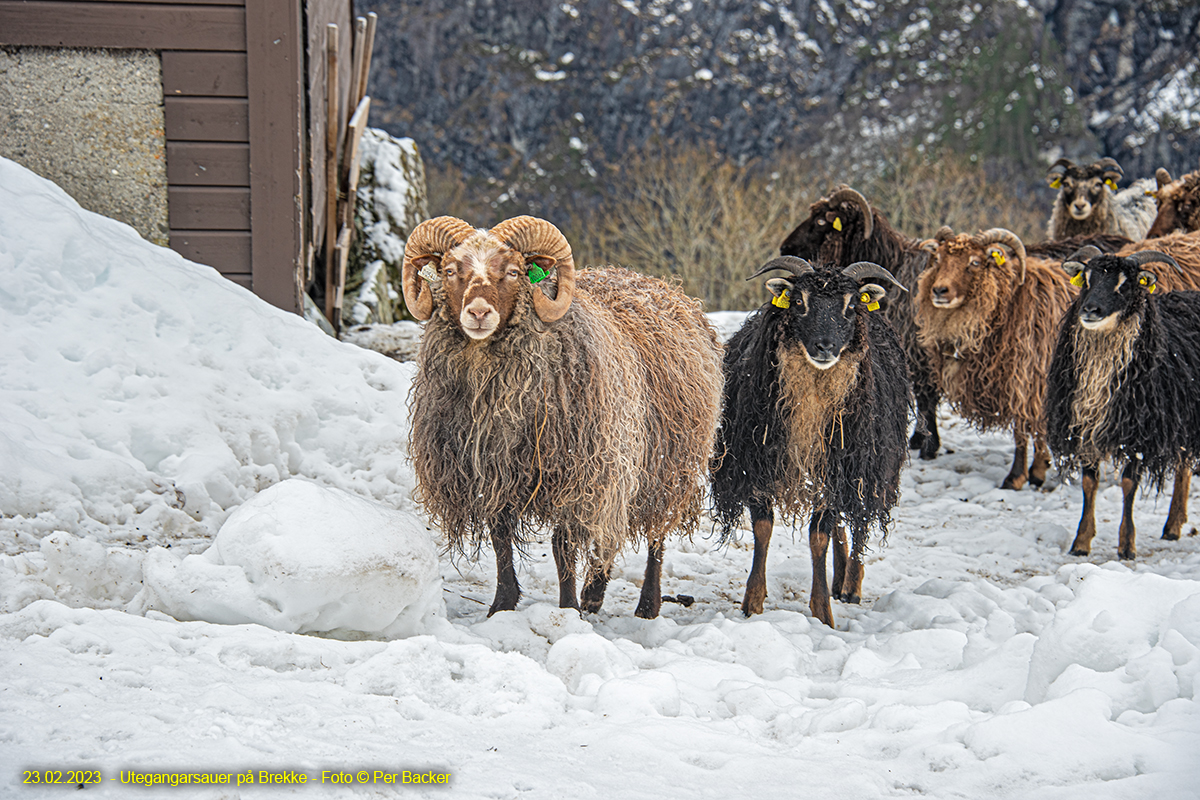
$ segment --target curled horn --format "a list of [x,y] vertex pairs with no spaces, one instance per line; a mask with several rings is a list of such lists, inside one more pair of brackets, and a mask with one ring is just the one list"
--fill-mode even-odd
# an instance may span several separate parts
[[528,259],[539,254],[554,258],[557,271],[557,293],[555,299],[548,298],[538,286],[534,288],[532,300],[535,312],[543,322],[552,322],[562,317],[571,305],[575,289],[575,270],[571,248],[564,235],[551,222],[531,216],[519,216],[499,223],[489,232]]
[[1048,169],[1048,174],[1052,173],[1056,170],[1062,167],[1064,172],[1068,169],[1073,166],[1073,162],[1069,159],[1065,158],[1060,158]]
[[947,240],[955,238],[956,234],[951,226],[943,225],[937,231],[934,238],[939,242],[947,241]]
[[996,243],[1005,245],[1011,248],[1019,261],[1021,269],[1021,279],[1019,283],[1023,284],[1026,276],[1026,253],[1024,245],[1018,236],[1010,230],[1002,228],[994,228],[982,232],[975,237],[975,242],[981,247],[985,248],[989,245]]
[[859,207],[862,213],[864,221],[863,238],[869,238],[873,232],[873,216],[871,208],[867,200],[862,194],[845,184],[842,184],[824,201],[832,206],[845,202],[849,202]]
[[1103,168],[1107,171],[1114,171],[1123,177],[1124,174],[1122,169],[1116,160],[1110,157],[1105,157],[1094,163],[1093,166]]
[[1171,175],[1167,169],[1161,167],[1156,170],[1155,175],[1157,186],[1160,189],[1172,182]]
[[1141,251],[1126,257],[1126,260],[1132,263],[1140,268],[1146,264],[1151,263],[1164,263],[1173,267],[1182,274],[1183,270],[1173,257],[1167,254],[1157,251]]
[[781,256],[772,260],[746,279],[751,280],[773,270],[785,270],[791,272],[796,279],[815,270],[807,260],[793,256]]
[[866,279],[873,278],[883,278],[907,293],[907,288],[902,284],[888,271],[879,265],[869,261],[861,261],[851,264],[842,270],[842,274],[861,283]]
[[[1085,268],[1086,262],[1097,255],[1101,255],[1101,250],[1094,245],[1088,245],[1080,249],[1063,261],[1062,267],[1070,274],[1074,275],[1081,271]],[[1071,269],[1069,265],[1077,265],[1079,269]]]
[[433,302],[432,293],[427,283],[423,282],[414,261],[427,256],[441,256],[463,242],[473,234],[475,229],[466,222],[450,216],[443,216],[421,222],[413,231],[406,243],[402,271],[402,288],[406,307],[416,320],[421,321],[429,319],[432,314]]

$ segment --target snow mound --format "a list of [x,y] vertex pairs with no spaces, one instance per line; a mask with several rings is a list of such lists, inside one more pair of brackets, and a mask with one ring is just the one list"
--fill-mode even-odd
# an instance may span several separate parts
[[429,615],[444,617],[437,550],[424,524],[411,513],[392,510],[342,491],[295,479],[276,484],[249,500],[229,516],[208,551],[179,559],[163,547],[153,549],[143,563],[144,604],[181,620],[201,620],[226,624],[257,623],[285,632],[363,632],[398,638],[424,632]]

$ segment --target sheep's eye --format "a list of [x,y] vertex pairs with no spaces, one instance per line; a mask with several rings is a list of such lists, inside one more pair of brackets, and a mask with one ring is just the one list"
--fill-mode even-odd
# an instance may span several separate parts
[[828,224],[826,220],[822,218],[817,220],[817,225],[822,226],[824,226]]
[[972,258],[970,261],[970,267],[979,267],[981,263],[980,259],[976,258]]

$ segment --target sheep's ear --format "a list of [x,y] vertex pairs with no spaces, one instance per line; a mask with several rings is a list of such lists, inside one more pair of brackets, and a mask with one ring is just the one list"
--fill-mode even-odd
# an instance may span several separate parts
[[880,307],[880,303],[887,295],[887,290],[882,285],[875,283],[867,283],[859,286],[859,301],[867,305],[868,310],[872,311],[876,310]]
[[1084,270],[1086,265],[1083,262],[1071,260],[1063,261],[1062,268],[1071,276],[1070,283],[1075,286],[1082,288],[1085,284]]
[[765,283],[766,288],[772,293],[773,297],[771,304],[779,308],[785,309],[790,307],[793,286],[792,282],[784,278],[770,278]]
[[525,258],[527,273],[531,283],[537,284],[546,278],[558,260],[549,255],[537,254],[526,254]]
[[1145,288],[1148,292],[1153,294],[1156,290],[1157,279],[1155,274],[1145,270],[1139,271],[1137,281],[1139,286]]
[[411,262],[412,266],[418,269],[418,275],[428,282],[433,283],[440,281],[441,278],[437,270],[442,255],[436,254],[432,254],[413,259]]
[[938,241],[935,239],[928,239],[921,242],[920,249],[932,254],[936,253],[938,248]]
[[1046,176],[1046,180],[1050,188],[1055,189],[1059,189],[1062,184],[1062,173],[1056,172],[1051,172]]
[[1117,183],[1123,176],[1123,172],[1112,169],[1108,169],[1103,174],[1103,181],[1112,191],[1116,192],[1118,189]]
[[1011,254],[1006,247],[995,243],[987,246],[987,254],[997,266],[1004,266]]

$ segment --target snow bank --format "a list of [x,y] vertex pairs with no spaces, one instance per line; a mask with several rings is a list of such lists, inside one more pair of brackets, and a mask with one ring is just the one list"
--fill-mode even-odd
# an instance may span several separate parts
[[211,547],[204,553],[179,559],[162,547],[150,551],[143,565],[145,592],[139,603],[182,619],[231,624],[255,622],[277,630],[296,632],[364,632],[399,638],[424,631],[427,616],[443,613],[437,551],[425,526],[413,513],[390,510],[337,489],[324,488],[297,478],[273,485],[239,507],[225,522]]

